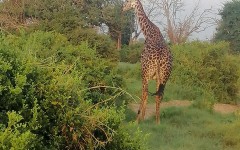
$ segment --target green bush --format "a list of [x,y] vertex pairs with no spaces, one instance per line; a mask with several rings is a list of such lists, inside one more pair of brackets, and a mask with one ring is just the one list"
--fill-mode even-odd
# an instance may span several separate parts
[[235,56],[229,54],[229,45],[224,42],[215,43],[193,42],[192,43],[173,46],[172,49],[174,57],[174,64],[171,79],[172,82],[185,86],[194,87],[200,87],[201,89],[202,95],[208,95],[207,99],[212,97],[216,100],[220,102],[229,103],[236,103],[237,99],[237,94],[239,90],[237,83],[239,76],[239,69],[238,65],[234,59]]
[[[129,139],[130,133],[121,130],[124,117],[124,112],[123,108],[118,109],[113,105],[119,92],[117,89],[98,88],[95,86],[110,86],[121,87],[123,83],[122,77],[117,75],[111,62],[103,58],[99,58],[95,49],[89,48],[87,42],[74,46],[63,35],[53,32],[47,32],[37,31],[30,34],[22,32],[20,36],[10,35],[0,35],[0,44],[0,105],[0,149],[14,149],[19,141],[19,149],[98,149],[103,148],[112,143],[121,144],[126,147],[131,143],[136,143],[136,138]],[[119,135],[126,135],[121,138],[121,141],[116,141]],[[127,143],[123,142],[128,138]]]
[[7,149],[10,150],[21,149],[32,148],[37,145],[37,142],[38,140],[35,134],[34,134],[28,129],[27,124],[23,123],[19,123],[23,120],[23,117],[15,112],[13,111],[11,112],[7,112],[8,120],[7,127],[6,127],[2,124],[0,124],[0,149],[7,150]]
[[141,53],[141,52],[143,49],[144,43],[139,43],[141,42],[127,46],[123,46],[123,47],[120,51],[120,61],[123,62],[135,63],[140,61]]
[[118,130],[118,134],[114,137],[114,139],[111,143],[107,144],[108,145],[104,148],[111,150],[147,150],[148,148],[146,145],[146,137],[148,136],[143,136],[144,134],[139,128],[136,124],[131,123],[129,124],[128,124],[119,128]]
[[[91,28],[87,28],[75,27],[67,29],[70,31],[65,31],[58,28],[59,27],[54,27],[54,30],[51,24],[51,27],[45,27],[45,21],[38,26],[29,28],[28,31],[30,33],[34,32],[34,31],[38,30],[50,32],[57,31],[57,33],[60,33],[65,36],[70,43],[74,45],[79,45],[83,42],[85,42],[87,41],[89,48],[94,49],[95,49],[98,56],[98,57],[105,58],[111,61],[116,63],[119,59],[119,55],[120,55],[115,42],[107,35],[98,33],[97,32],[95,29]],[[41,24],[44,24],[44,27],[41,26]],[[65,29],[67,28],[62,28]]]
[[[239,56],[229,54],[229,47],[228,43],[222,42],[217,43],[197,42],[183,44],[171,46],[171,50],[174,58],[172,74],[166,88],[166,99],[178,98],[182,99],[195,100],[194,105],[195,107],[202,108],[211,109],[213,105],[216,101],[226,103],[237,103],[239,96],[240,79]],[[134,78],[139,80],[141,76],[140,64],[136,63],[131,65],[127,63],[120,63],[118,66],[118,72],[130,81]],[[121,60],[125,62],[130,62],[133,60],[137,60],[132,62],[133,63],[140,60],[140,45],[132,45],[139,48],[138,50],[139,54],[135,55],[133,59],[129,53],[134,52],[134,48],[126,47],[121,50]],[[172,93],[167,92],[171,91]],[[167,89],[172,88],[169,90]]]
[[77,28],[75,29],[66,35],[67,36],[69,41],[74,44],[77,45],[78,45],[84,41],[87,41],[89,45],[90,48],[95,48],[97,53],[101,58],[105,58],[112,61],[113,62],[115,62],[119,60],[119,52],[116,47],[116,43],[115,43],[111,40],[109,36],[101,34],[98,34],[95,30],[86,28],[85,29],[81,28]]

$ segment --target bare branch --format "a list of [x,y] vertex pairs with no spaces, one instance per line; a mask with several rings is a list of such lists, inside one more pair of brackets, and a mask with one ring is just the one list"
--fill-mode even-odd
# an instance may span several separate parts
[[149,0],[151,4],[155,4],[156,8],[159,12],[156,12],[164,19],[159,22],[156,22],[163,26],[163,27],[170,41],[171,42],[175,44],[186,42],[189,37],[190,37],[192,33],[196,32],[197,33],[201,32],[214,25],[217,23],[216,18],[209,17],[213,15],[213,13],[212,9],[206,9],[201,12],[200,9],[200,0],[195,5],[190,13],[184,16],[183,16],[182,12],[184,11],[184,7],[185,7],[183,0]]

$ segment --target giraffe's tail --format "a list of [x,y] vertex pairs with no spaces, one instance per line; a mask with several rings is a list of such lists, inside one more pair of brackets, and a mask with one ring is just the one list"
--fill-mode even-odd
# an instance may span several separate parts
[[165,87],[165,84],[160,84],[157,92],[150,95],[155,96],[157,95],[158,96],[163,96],[164,91]]

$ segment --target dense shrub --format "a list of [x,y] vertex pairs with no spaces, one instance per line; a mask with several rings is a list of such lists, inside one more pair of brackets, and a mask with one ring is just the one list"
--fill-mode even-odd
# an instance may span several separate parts
[[120,51],[120,61],[123,62],[135,63],[140,61],[141,53],[141,52],[143,49],[143,47],[144,43],[139,43],[141,42],[137,43],[127,46],[123,46],[123,47]]
[[119,59],[119,51],[117,50],[116,43],[113,42],[109,36],[102,34],[98,34],[96,31],[96,30],[85,28],[86,29],[79,28],[77,28],[75,29],[69,33],[67,35],[69,41],[74,44],[77,45],[84,41],[88,41],[88,43],[91,48],[95,48],[97,53],[101,58],[105,58],[114,62],[118,61]]
[[18,123],[23,120],[23,117],[14,111],[11,112],[7,112],[8,118],[9,120],[7,126],[5,126],[2,124],[0,124],[0,149],[4,149],[2,150],[9,149],[22,149],[37,147],[37,142],[41,141],[39,140],[38,140],[36,135],[31,132],[26,123]]
[[[0,119],[0,149],[37,149],[100,149],[113,144],[119,144],[126,149],[138,149],[137,138],[129,138],[131,134],[122,129],[122,121],[124,118],[124,112],[123,108],[117,109],[114,104],[108,102],[114,100],[118,92],[117,90],[109,90],[105,88],[87,89],[96,86],[122,86],[122,78],[116,74],[111,63],[105,59],[99,58],[95,50],[88,47],[86,42],[76,46],[69,43],[65,37],[58,33],[37,31],[28,35],[23,32],[20,36],[8,35],[0,35]],[[120,145],[115,145],[116,147],[120,147]]]
[[102,34],[97,32],[97,29],[89,28],[80,28],[82,27],[69,28],[72,29],[64,33],[64,31],[57,28],[51,29],[53,28],[45,28],[40,25],[41,26],[31,26],[33,27],[27,29],[27,32],[31,33],[35,31],[36,30],[38,30],[50,32],[56,31],[56,32],[60,33],[65,36],[70,43],[74,45],[78,45],[82,43],[87,41],[88,43],[89,48],[95,49],[98,56],[98,57],[105,58],[111,61],[116,63],[119,59],[119,50],[117,50],[117,48],[116,44],[108,35]]
[[235,60],[234,56],[233,56],[228,53],[229,49],[229,45],[225,42],[215,43],[210,43],[192,42],[192,43],[173,46],[172,49],[174,56],[174,63],[173,72],[171,77],[171,81],[184,86],[195,87],[200,87],[202,90],[202,95],[206,95],[208,99],[209,98],[214,97],[212,98],[220,102],[229,103],[236,103],[237,98],[237,94],[239,89],[237,82],[239,78],[239,68],[238,64]]

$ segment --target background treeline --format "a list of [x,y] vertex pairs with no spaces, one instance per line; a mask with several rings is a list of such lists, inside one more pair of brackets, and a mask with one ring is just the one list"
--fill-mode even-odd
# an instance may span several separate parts
[[[139,58],[143,45],[142,41],[131,45],[130,38],[134,28],[134,16],[132,11],[122,15],[121,8],[123,0],[30,0],[2,0],[0,4],[0,136],[0,149],[123,149],[135,150],[146,149],[145,136],[133,126],[125,122],[125,109],[122,102],[129,99],[123,94],[127,93],[123,89],[128,89],[135,86],[130,84],[129,79],[140,81],[140,71]],[[166,99],[174,99],[172,98],[195,100],[195,106],[202,108],[211,108],[215,101],[235,104],[239,102],[240,73],[237,40],[239,42],[238,29],[234,29],[228,37],[223,32],[227,29],[232,30],[231,25],[237,28],[240,20],[235,18],[240,15],[231,18],[234,20],[229,20],[230,26],[224,19],[225,9],[240,11],[232,5],[237,5],[240,1],[234,1],[226,4],[221,14],[223,19],[214,40],[220,40],[216,43],[200,42],[192,42],[171,46],[174,57],[174,69],[167,89],[172,89],[166,92]],[[130,63],[136,63],[133,68]],[[139,89],[142,85],[136,85]]]
[[[93,42],[92,44],[110,45],[102,36],[97,34],[100,27],[102,32],[107,32],[119,49],[122,44],[128,44],[130,39],[131,33],[133,32],[134,18],[133,12],[129,12],[124,14],[121,11],[123,0],[101,0],[103,1],[95,0],[44,0],[40,1],[34,0],[17,0],[19,1],[11,0],[3,0],[0,6],[1,15],[0,13],[1,22],[0,26],[2,30],[9,31],[15,31],[22,27],[28,30],[37,30],[51,31],[53,30],[66,35],[68,39],[76,44],[82,41],[89,40]],[[93,40],[103,38],[99,41],[103,42],[102,44]],[[106,30],[104,27],[107,27],[107,31]],[[91,31],[87,30],[91,28]],[[89,31],[92,34],[88,34]],[[100,45],[96,46],[101,47]]]

